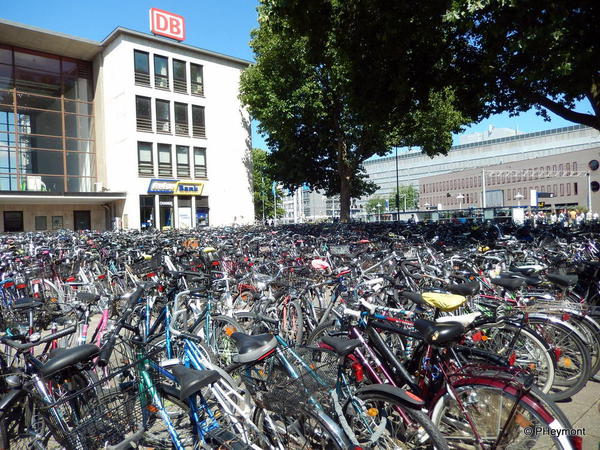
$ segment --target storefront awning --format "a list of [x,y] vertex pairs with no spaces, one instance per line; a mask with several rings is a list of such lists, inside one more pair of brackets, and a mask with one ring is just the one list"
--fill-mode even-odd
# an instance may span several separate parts
[[43,192],[22,192],[0,191],[0,204],[104,204],[119,200],[126,200],[126,193],[105,192],[93,193],[65,193]]

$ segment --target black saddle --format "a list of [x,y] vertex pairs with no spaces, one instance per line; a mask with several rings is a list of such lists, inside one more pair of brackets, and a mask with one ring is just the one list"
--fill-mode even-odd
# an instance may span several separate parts
[[406,298],[416,304],[425,307],[430,307],[430,305],[424,301],[424,300],[421,293],[405,291],[400,294],[405,298]]
[[537,286],[541,284],[542,283],[542,279],[538,277],[527,276],[520,273],[510,272],[504,272],[500,273],[500,278],[511,278],[522,279],[530,286]]
[[198,370],[181,365],[177,365],[172,368],[172,371],[176,378],[180,386],[180,398],[183,402],[189,397],[195,394],[205,387],[215,382],[220,378],[220,374],[215,370]]
[[511,272],[516,272],[526,276],[530,276],[536,272],[536,269],[532,267],[524,267],[514,266],[509,268]]
[[478,293],[480,289],[479,283],[475,282],[466,282],[468,283],[456,284],[450,284],[446,286],[446,290],[451,293],[464,296],[472,296]]
[[233,355],[233,361],[243,363],[248,363],[261,359],[274,350],[277,345],[276,337],[270,334],[250,335],[239,332],[235,332],[230,335],[238,349],[238,355]]
[[465,334],[465,329],[463,325],[457,322],[448,322],[438,323],[422,319],[416,319],[414,323],[415,328],[423,337],[426,343],[435,346],[444,346],[458,341]]
[[67,368],[82,362],[89,361],[99,353],[99,349],[96,345],[90,344],[84,344],[73,348],[65,349],[56,349],[50,353],[50,358],[40,369],[40,373],[44,378],[55,374]]
[[578,281],[578,275],[566,275],[554,273],[548,273],[547,276],[548,280],[562,287],[570,287],[576,285]]
[[86,292],[78,292],[76,296],[79,301],[90,304],[98,302],[101,298],[100,295],[90,293]]
[[29,297],[22,297],[24,298],[19,298],[14,301],[11,306],[14,309],[21,310],[34,309],[38,307],[43,305],[43,302],[33,298]]
[[494,278],[490,280],[492,284],[503,287],[507,290],[512,291],[516,290],[520,288],[526,284],[525,280],[521,278]]
[[361,341],[357,339],[350,339],[331,336],[327,335],[322,338],[322,342],[329,346],[333,348],[336,353],[341,356],[346,356],[351,353],[352,353],[354,349],[361,345]]

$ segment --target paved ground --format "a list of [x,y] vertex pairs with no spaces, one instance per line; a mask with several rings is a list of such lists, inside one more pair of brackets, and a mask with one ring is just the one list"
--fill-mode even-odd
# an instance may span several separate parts
[[559,405],[570,420],[572,425],[576,429],[585,428],[586,435],[583,441],[583,446],[584,450],[600,450],[600,382],[588,381],[586,387],[568,401],[559,403]]

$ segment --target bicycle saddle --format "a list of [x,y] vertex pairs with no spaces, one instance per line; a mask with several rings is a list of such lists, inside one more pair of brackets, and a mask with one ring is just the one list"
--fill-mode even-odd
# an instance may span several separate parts
[[511,291],[516,290],[520,288],[526,284],[525,280],[521,278],[494,278],[490,280],[492,284],[499,286]]
[[77,300],[78,300],[85,303],[95,303],[99,301],[101,297],[101,296],[96,294],[85,292],[78,292],[76,296]]
[[414,323],[415,329],[423,336],[425,343],[435,346],[444,346],[456,342],[465,334],[465,327],[460,322],[449,322],[437,323],[423,319],[416,319]]
[[564,287],[568,287],[576,285],[578,281],[578,275],[565,275],[554,273],[547,273],[547,279],[558,285]]
[[500,274],[500,278],[508,278],[521,279],[525,280],[528,285],[531,286],[537,286],[542,283],[542,279],[538,277],[532,276],[527,276],[520,273],[508,272],[501,272]]
[[331,347],[338,355],[342,356],[346,356],[352,352],[356,348],[361,345],[360,340],[356,339],[350,339],[331,336],[325,335],[322,339],[323,343]]
[[24,310],[27,309],[34,309],[40,306],[44,303],[34,298],[26,297],[22,297],[24,298],[19,298],[14,301],[11,306],[14,309]]
[[215,370],[198,370],[181,365],[177,365],[172,368],[172,371],[180,385],[180,400],[184,401],[189,397],[195,394],[205,387],[215,382],[220,378],[220,374]]
[[275,337],[270,334],[250,335],[239,332],[235,332],[230,335],[238,349],[238,354],[233,356],[232,358],[234,362],[247,363],[257,361],[265,357],[273,351],[278,343]]
[[461,284],[450,284],[446,286],[446,290],[451,293],[464,296],[470,296],[474,295],[478,293],[480,289],[479,283],[475,282],[469,282]]
[[99,349],[96,345],[90,344],[84,344],[73,348],[65,349],[56,349],[50,353],[50,358],[40,369],[40,374],[44,377],[53,375],[80,362],[88,361],[99,353]]

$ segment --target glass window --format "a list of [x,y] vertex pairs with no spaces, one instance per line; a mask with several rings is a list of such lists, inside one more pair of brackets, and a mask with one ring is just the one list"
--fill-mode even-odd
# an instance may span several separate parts
[[177,175],[179,177],[189,178],[190,176],[189,151],[189,147],[177,145],[176,147]]
[[47,216],[35,216],[35,230],[38,231],[42,231],[47,230]]
[[154,227],[155,223],[154,205],[155,199],[155,195],[140,195],[140,228],[150,228]]
[[205,148],[194,147],[194,176],[197,178],[207,178],[206,150]]
[[573,162],[572,165],[572,167],[573,171],[577,171],[577,162]]
[[160,177],[172,177],[172,168],[171,149],[171,145],[167,144],[158,144],[158,169]]
[[192,63],[190,64],[191,80],[191,91],[192,95],[197,95],[202,96],[204,95],[203,76],[203,66],[196,64]]
[[93,176],[94,174],[95,163],[94,154],[84,153],[66,152],[67,172],[68,175],[87,176]]
[[569,196],[571,195],[571,183],[567,183],[566,186],[566,195]]
[[154,176],[153,153],[152,143],[146,142],[138,142],[138,172],[140,176]]
[[155,87],[163,89],[169,89],[168,63],[168,58],[163,56],[158,55],[154,55],[154,65],[155,83]]
[[187,73],[186,63],[183,61],[173,59],[173,74],[174,88],[175,92],[187,93]]
[[134,64],[135,80],[135,84],[145,86],[150,86],[149,58],[149,54],[138,50],[134,50]]
[[565,164],[566,176],[570,176],[571,166],[570,162]]
[[92,120],[93,120],[91,116],[85,116],[70,114],[65,114],[65,135],[69,137],[85,139],[92,139]]
[[559,194],[560,196],[564,196],[564,184],[560,184],[559,189],[560,189]]
[[136,96],[136,115],[137,131],[145,131],[152,132],[152,126],[151,103],[151,99],[147,97]]
[[188,105],[181,103],[175,103],[175,134],[180,135],[189,136],[188,111]]
[[578,195],[578,184],[576,181],[573,185],[574,195]]
[[205,113],[205,108],[202,106],[192,105],[192,127],[193,137],[206,138]]
[[90,177],[68,177],[67,182],[67,188],[69,192],[91,192],[93,189],[93,184],[95,179]]
[[171,134],[170,123],[170,101],[156,99],[156,127],[157,133]]

